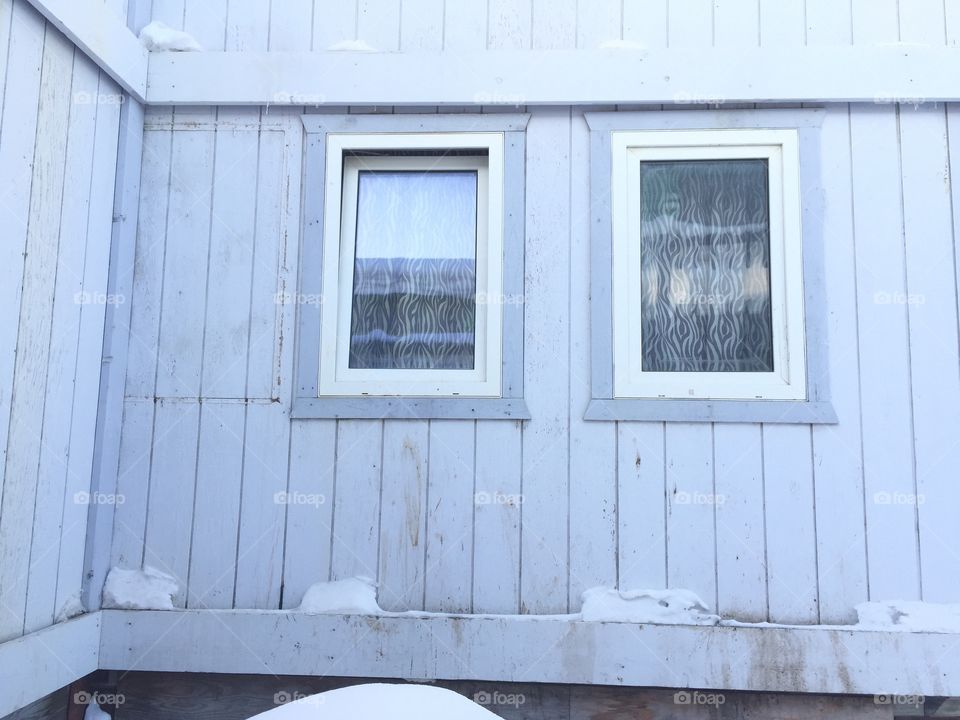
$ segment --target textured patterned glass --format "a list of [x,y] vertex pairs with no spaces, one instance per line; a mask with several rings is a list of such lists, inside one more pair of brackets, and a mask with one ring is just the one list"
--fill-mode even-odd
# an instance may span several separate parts
[[477,172],[467,171],[405,172],[383,171],[360,171],[359,178],[352,314],[349,359],[350,368],[387,369],[473,369],[474,363],[475,328],[477,205]]
[[770,245],[768,171],[766,159],[737,160],[645,161],[640,165],[641,223],[641,293],[642,369],[647,372],[768,372],[774,370],[770,292]]

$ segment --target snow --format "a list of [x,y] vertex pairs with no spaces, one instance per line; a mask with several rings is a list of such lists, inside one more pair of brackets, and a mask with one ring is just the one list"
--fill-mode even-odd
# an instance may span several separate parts
[[581,619],[585,621],[699,625],[717,625],[720,620],[719,616],[711,614],[706,606],[698,596],[689,590],[678,589],[666,590],[633,590],[623,591],[612,588],[596,587],[586,590],[582,595]]
[[960,633],[960,604],[943,604],[915,601],[888,601],[886,602],[868,602],[855,605],[858,616],[857,628],[862,629],[925,632]]
[[103,607],[107,608],[141,610],[173,610],[173,596],[177,594],[179,587],[177,581],[169,575],[149,566],[145,566],[140,570],[114,567],[108,575],[103,591]]
[[59,623],[86,613],[86,609],[83,604],[81,598],[81,591],[78,590],[66,598],[56,615],[54,621]]
[[199,51],[203,49],[195,39],[188,33],[174,29],[159,21],[153,21],[142,29],[139,36],[140,40],[149,51]]
[[376,593],[376,584],[368,577],[355,577],[349,579],[317,583],[309,587],[305,593],[297,611],[314,614],[326,614],[333,613],[379,615],[383,613],[377,602]]
[[343,40],[332,45],[327,48],[328,51],[351,52],[375,52],[379,51],[360,38],[355,40]]
[[111,716],[100,708],[100,706],[95,702],[90,702],[87,706],[84,715],[84,720],[111,720]]
[[255,716],[251,720],[336,720],[346,718],[353,720],[450,720],[487,720],[500,717],[463,696],[449,690],[432,686],[413,684],[387,684],[371,683],[342,688],[307,697]]
[[647,50],[647,46],[643,44],[632,41],[620,39],[611,39],[603,41],[598,45],[599,49],[630,50]]

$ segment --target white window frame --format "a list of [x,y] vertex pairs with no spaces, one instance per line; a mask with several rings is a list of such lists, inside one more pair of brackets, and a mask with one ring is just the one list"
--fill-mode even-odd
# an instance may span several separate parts
[[[327,135],[325,205],[341,211],[326,213],[324,223],[323,264],[323,301],[321,315],[318,391],[320,396],[501,397],[503,304],[495,301],[503,295],[503,264],[504,146],[502,133],[331,133]],[[349,367],[349,355],[355,240],[357,182],[361,164],[364,168],[425,170],[474,169],[478,173],[477,258],[475,366],[474,370],[358,369]],[[351,151],[380,150],[384,155],[364,157],[358,162],[348,157]],[[388,155],[390,151],[418,150],[442,153],[431,156]],[[441,155],[445,150],[477,149],[479,156]]]
[[[620,131],[611,133],[612,170],[613,344],[613,397],[618,398],[727,400],[807,400],[799,148],[798,131],[791,129],[727,129],[715,130]],[[770,269],[774,372],[646,372],[642,367],[640,240],[640,165],[643,161],[674,160],[766,159],[769,167]]]

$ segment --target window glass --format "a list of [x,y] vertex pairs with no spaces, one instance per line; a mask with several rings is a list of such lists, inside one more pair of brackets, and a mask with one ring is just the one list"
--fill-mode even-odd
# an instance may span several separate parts
[[641,302],[642,371],[646,372],[773,372],[774,364],[770,279],[770,230],[768,161],[764,159],[722,160],[643,161],[640,166]]
[[349,367],[367,369],[473,369],[475,364],[477,225],[477,173],[473,171],[360,171],[358,182],[356,235],[349,355]]

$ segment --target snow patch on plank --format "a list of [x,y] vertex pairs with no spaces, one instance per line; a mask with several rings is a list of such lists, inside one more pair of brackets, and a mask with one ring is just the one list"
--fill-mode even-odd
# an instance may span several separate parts
[[597,587],[586,590],[582,595],[581,619],[585,621],[699,625],[718,625],[720,617],[710,613],[703,601],[693,592],[684,589],[622,591],[612,588]]
[[855,606],[858,617],[857,628],[862,629],[873,629],[902,631],[960,633],[960,604],[943,604],[915,601],[863,602]]
[[376,583],[368,577],[356,577],[337,581],[315,583],[308,588],[297,611],[312,614],[349,614],[380,615],[384,612],[378,604],[376,594]]
[[171,51],[176,52],[202,51],[203,49],[193,36],[188,33],[174,29],[159,21],[153,21],[144,27],[140,32],[139,39],[148,51],[155,52]]
[[179,585],[173,577],[150,566],[144,566],[141,570],[115,567],[109,573],[103,589],[103,607],[108,608],[132,610],[174,610],[173,598],[179,592]]

